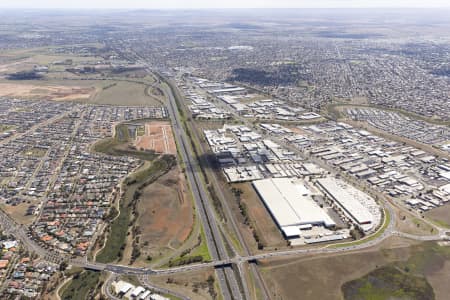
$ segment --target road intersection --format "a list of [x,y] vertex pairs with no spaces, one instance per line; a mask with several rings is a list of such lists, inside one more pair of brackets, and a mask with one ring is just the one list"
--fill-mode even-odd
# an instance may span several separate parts
[[[237,251],[227,251],[224,231],[219,222],[204,185],[201,172],[196,168],[196,157],[191,148],[191,138],[187,135],[180,117],[175,96],[169,85],[165,85],[165,92],[169,98],[168,108],[175,136],[181,157],[185,165],[186,174],[194,197],[198,215],[205,230],[206,241],[212,257],[212,261],[164,269],[141,268],[112,264],[105,264],[89,261],[85,258],[74,259],[66,255],[47,249],[33,239],[27,227],[18,224],[4,211],[0,210],[0,225],[6,233],[14,236],[22,242],[25,248],[48,261],[59,264],[65,261],[72,265],[92,270],[106,271],[112,274],[106,282],[103,291],[111,300],[116,298],[111,294],[110,285],[118,275],[137,275],[143,285],[151,289],[166,294],[171,294],[182,299],[188,299],[187,297],[152,285],[149,279],[149,275],[168,275],[210,268],[215,268],[222,294],[224,299],[249,299],[249,294],[244,274],[243,265],[249,262],[252,273],[257,277],[258,284],[262,285],[255,263],[260,260],[309,254],[324,254],[341,253],[365,249],[375,246],[389,237],[394,236],[420,241],[438,241],[450,239],[450,231],[439,227],[436,235],[416,235],[395,231],[396,214],[391,203],[383,199],[385,214],[389,214],[390,218],[383,218],[387,224],[382,225],[376,233],[358,241],[312,248],[302,248],[273,251],[257,254],[251,254],[241,236],[238,235],[239,242],[244,246],[244,254],[240,255]],[[231,266],[237,266],[236,272]],[[238,227],[235,223],[232,227]]]

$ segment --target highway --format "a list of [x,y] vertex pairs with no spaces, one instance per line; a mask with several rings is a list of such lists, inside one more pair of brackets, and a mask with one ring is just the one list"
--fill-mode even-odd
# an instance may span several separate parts
[[[210,200],[203,181],[201,172],[196,168],[197,164],[197,159],[190,146],[191,140],[184,128],[181,120],[176,98],[169,85],[165,84],[162,87],[168,98],[168,103],[167,107],[173,128],[174,135],[181,158],[185,165],[185,171],[195,202],[197,214],[204,229],[207,244],[213,260],[227,259],[229,256],[223,238],[223,233],[217,221],[217,216]],[[216,272],[223,298],[227,300],[230,299],[240,300],[245,298],[241,291],[239,283],[234,270],[230,267],[216,269]],[[145,66],[147,71],[151,74],[153,73],[145,60],[140,57],[135,53],[133,53],[138,62]],[[246,295],[247,291],[244,276],[241,275],[240,278]],[[238,265],[238,271],[241,272],[242,268]]]
[[[201,173],[195,168],[195,158],[188,145],[190,145],[190,140],[187,136],[179,117],[176,100],[172,92],[169,87],[165,87],[165,91],[169,99],[168,111],[173,125],[175,135],[182,159],[185,164],[186,173],[195,201],[198,214],[205,231],[206,240],[213,260],[217,260],[223,258],[229,258],[223,241],[222,236],[216,221],[216,216],[210,202],[201,177]],[[234,271],[230,268],[216,270],[223,295],[225,299],[243,299]]]
[[[66,256],[48,250],[41,247],[32,239],[26,233],[23,226],[17,224],[4,212],[0,209],[0,225],[7,234],[11,234],[21,241],[28,250],[35,253],[43,258],[56,263],[60,263],[65,260],[72,265],[89,269],[101,271],[107,271],[119,275],[133,275],[140,276],[141,281],[148,287],[154,289],[159,289],[165,293],[175,295],[174,292],[167,290],[155,287],[148,281],[148,275],[164,275],[180,273],[232,264],[238,264],[265,259],[294,256],[309,254],[324,254],[341,253],[366,249],[374,246],[380,243],[390,236],[396,236],[419,241],[435,241],[450,240],[450,230],[445,230],[441,228],[438,235],[422,236],[403,233],[394,230],[394,222],[391,220],[383,232],[375,238],[368,237],[366,242],[362,241],[345,243],[317,248],[304,248],[269,252],[255,255],[245,256],[237,256],[233,258],[219,259],[215,259],[211,262],[202,263],[164,269],[139,268],[112,264],[103,264],[95,262],[88,262],[84,259],[70,259]],[[226,275],[220,272],[221,269],[216,269],[221,277]],[[187,299],[186,297],[181,299]]]
[[[204,167],[207,173],[208,178],[211,184],[213,185],[217,195],[222,205],[223,212],[226,216],[226,222],[229,222],[233,231],[237,238],[239,243],[243,248],[244,256],[249,256],[251,252],[237,224],[234,216],[227,199],[223,193],[222,188],[216,174],[213,170],[213,162],[210,161],[210,156],[206,156],[203,162],[199,162],[207,164]],[[250,269],[256,282],[259,287],[262,294],[261,296],[264,300],[269,298],[267,290],[255,264],[251,264]],[[249,299],[250,295],[247,283],[244,277],[245,273],[241,262],[237,266],[242,278],[242,283],[245,297]],[[197,141],[201,141],[196,128],[195,127],[191,130]],[[238,252],[233,246],[233,242],[229,241],[230,246],[237,255]],[[199,143],[203,154],[208,152],[203,148],[203,144]],[[173,86],[177,85],[173,82],[169,82]],[[184,109],[185,105],[183,105]]]
[[[209,268],[215,268],[223,299],[245,299],[249,297],[248,288],[245,282],[243,264],[250,262],[250,267],[255,279],[265,293],[264,298],[269,298],[263,282],[253,261],[272,258],[311,254],[341,253],[360,250],[375,246],[391,236],[395,236],[420,241],[432,241],[449,240],[450,231],[438,227],[438,234],[427,236],[414,235],[395,231],[395,213],[390,202],[383,200],[384,208],[390,215],[389,223],[379,228],[380,232],[375,235],[359,241],[313,248],[303,248],[274,251],[252,255],[238,229],[233,217],[229,217],[232,226],[237,235],[238,241],[244,246],[244,252],[242,256],[234,250],[235,254],[232,258],[225,247],[224,233],[218,220],[202,178],[202,173],[196,168],[197,160],[190,147],[191,140],[184,129],[179,113],[175,97],[169,87],[165,86],[164,90],[169,99],[168,108],[170,118],[173,125],[174,134],[181,157],[185,165],[186,174],[195,200],[197,214],[204,228],[207,244],[212,256],[212,261],[208,262],[164,269],[141,268],[112,264],[105,264],[94,262],[89,262],[84,258],[71,259],[69,256],[43,248],[29,235],[26,227],[18,224],[0,209],[0,225],[6,233],[15,236],[28,250],[49,261],[56,263],[66,261],[70,264],[88,269],[109,272],[113,274],[106,282],[103,292],[111,299],[116,299],[110,292],[110,286],[116,275],[134,275],[138,276],[142,284],[151,289],[167,294],[171,294],[182,299],[189,299],[168,290],[154,286],[149,280],[149,275],[162,275],[173,274]],[[224,205],[225,212],[231,216],[230,207]],[[224,198],[221,190],[216,188],[220,198]],[[218,185],[216,177],[211,177],[213,184]],[[60,115],[45,122],[45,124],[63,116]],[[236,272],[229,266],[230,264],[238,266]],[[41,126],[36,125],[31,131]],[[285,144],[283,140],[276,141]],[[242,282],[242,286],[238,282]]]

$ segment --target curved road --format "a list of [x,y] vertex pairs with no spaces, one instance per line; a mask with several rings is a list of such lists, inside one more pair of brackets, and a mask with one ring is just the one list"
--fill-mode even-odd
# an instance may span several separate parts
[[169,109],[173,124],[175,134],[182,149],[181,154],[186,165],[187,173],[196,201],[197,210],[204,225],[208,247],[212,251],[213,261],[211,262],[164,269],[139,268],[112,264],[103,264],[95,262],[88,262],[85,258],[72,259],[66,255],[46,249],[40,245],[29,235],[26,227],[18,224],[0,209],[0,225],[6,233],[15,236],[30,251],[51,262],[58,263],[66,261],[70,264],[88,269],[107,271],[113,273],[107,280],[102,291],[106,295],[111,299],[117,299],[110,293],[110,286],[116,275],[126,274],[139,276],[140,282],[150,289],[167,294],[171,294],[182,299],[190,299],[172,291],[154,286],[149,281],[148,275],[154,274],[159,275],[172,274],[207,268],[216,267],[217,274],[223,295],[225,299],[243,299],[234,271],[230,267],[222,268],[230,264],[236,264],[239,269],[239,273],[242,277],[242,264],[247,262],[278,257],[312,254],[337,253],[365,249],[378,244],[390,236],[396,236],[421,241],[429,241],[450,240],[450,231],[434,226],[438,230],[438,234],[431,236],[414,235],[395,231],[395,214],[390,203],[385,200],[383,204],[390,216],[389,224],[380,228],[381,232],[374,234],[377,236],[370,236],[360,241],[345,243],[318,248],[296,249],[269,252],[255,255],[248,255],[247,250],[244,256],[236,255],[230,258],[223,244],[222,235],[216,222],[214,214],[209,204],[205,204],[208,198],[198,173],[193,166],[191,155],[186,144],[190,142],[183,129],[174,105],[175,101],[172,95],[169,104]]

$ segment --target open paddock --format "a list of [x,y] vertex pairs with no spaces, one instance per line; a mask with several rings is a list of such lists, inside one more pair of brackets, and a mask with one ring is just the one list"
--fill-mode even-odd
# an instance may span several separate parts
[[360,277],[377,268],[388,264],[395,261],[406,261],[414,250],[409,245],[409,241],[405,241],[397,238],[390,238],[377,246],[363,251],[328,255],[312,255],[296,258],[291,258],[277,259],[269,261],[260,261],[261,273],[269,291],[271,299],[298,299],[299,295],[302,295],[302,299],[331,299],[342,300],[341,286],[346,282]]
[[95,93],[95,89],[91,87],[68,86],[56,85],[39,85],[16,83],[0,83],[0,97],[9,97],[27,99],[34,99],[49,100],[60,101],[83,100],[87,100]]
[[446,204],[437,208],[435,208],[425,213],[425,216],[433,221],[438,225],[443,227],[450,228],[450,204]]
[[147,246],[142,246],[142,259],[144,259],[149,255],[155,258],[167,254],[167,251],[172,251],[179,248],[188,238],[194,224],[193,206],[187,190],[187,186],[183,176],[178,167],[174,167],[171,171],[161,177],[155,182],[144,188],[140,199],[137,206],[140,215],[136,223],[142,230],[140,238],[141,243]]

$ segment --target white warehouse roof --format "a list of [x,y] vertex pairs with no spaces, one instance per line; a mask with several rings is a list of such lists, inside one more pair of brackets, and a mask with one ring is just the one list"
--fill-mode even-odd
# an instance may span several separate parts
[[131,295],[133,296],[131,297],[136,297],[141,294],[141,293],[145,291],[145,288],[141,287],[143,286],[139,286],[137,287],[133,290]]
[[130,290],[135,288],[135,286],[127,282],[121,280],[114,283],[113,284],[116,294],[123,293],[121,294],[125,294]]
[[325,211],[314,202],[308,194],[309,190],[299,183],[294,183],[290,178],[273,178],[269,179],[258,180],[253,182],[253,186],[283,231],[283,227],[298,226],[309,224],[318,224],[328,226],[336,225]]
[[[373,222],[373,217],[369,210],[347,189],[342,186],[343,185],[338,184],[338,180],[330,177],[319,179],[317,181],[320,187],[322,187],[333,199],[335,201],[359,224],[369,224]],[[348,186],[350,188],[354,187]]]

